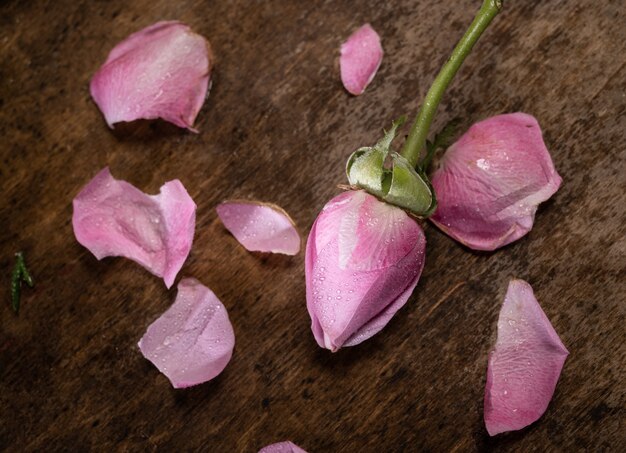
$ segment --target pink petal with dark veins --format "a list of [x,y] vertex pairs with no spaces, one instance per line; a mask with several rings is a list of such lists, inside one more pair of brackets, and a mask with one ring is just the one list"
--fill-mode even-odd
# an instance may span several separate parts
[[90,86],[91,95],[102,112],[110,128],[117,122],[161,118],[178,126],[192,130],[195,119],[207,95],[213,56],[208,42],[201,36],[192,32],[188,26],[176,21],[167,21],[157,23],[131,35],[111,50],[107,60],[92,78]]
[[569,353],[563,344],[538,303],[529,284],[521,280],[511,280],[498,320],[498,334],[496,344],[489,358],[484,403],[484,417],[487,430],[491,436],[504,432],[521,429],[538,420],[544,413],[552,397],[564,363]]
[[162,186],[158,195],[147,195],[127,182],[114,179],[107,167],[98,173],[81,191],[73,201],[73,215],[72,222],[75,236],[79,242],[93,253],[99,260],[108,256],[122,256],[133,260],[164,280],[168,288],[172,285],[178,272],[189,254],[195,230],[195,216],[196,206],[179,180],[169,181]]
[[379,35],[376,32],[369,24],[365,24],[351,35],[346,42],[341,45],[340,68],[342,82],[347,91],[354,95],[359,95],[363,93],[365,89],[373,79],[381,63],[383,55],[383,51]]
[[174,388],[185,388],[209,381],[221,373],[231,359],[235,341],[234,333],[226,309],[213,292],[194,278],[182,279],[178,286],[178,293],[172,306],[150,325],[138,344],[142,354],[156,366],[171,382]]
[[221,203],[216,209],[219,217],[225,226],[233,235],[247,250],[252,251],[279,253],[290,255],[295,255],[300,251],[301,239],[293,221],[286,212],[279,207],[271,204],[252,201],[233,200]]
[[447,234],[470,248],[478,250],[494,250],[518,239],[531,230],[538,205],[551,197],[560,186],[561,178],[554,168],[550,155],[544,143],[539,125],[534,117],[523,113],[513,113],[493,117],[475,124],[454,144],[447,150],[438,169],[434,173],[431,179],[438,201],[438,208],[430,219]]
[[282,442],[269,445],[261,449],[258,453],[307,453],[306,451],[289,441]]

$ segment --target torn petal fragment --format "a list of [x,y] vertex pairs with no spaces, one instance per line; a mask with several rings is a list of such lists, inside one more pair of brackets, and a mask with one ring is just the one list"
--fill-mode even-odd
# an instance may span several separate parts
[[171,287],[191,248],[195,229],[195,218],[196,206],[179,180],[168,181],[162,186],[158,195],[147,195],[127,182],[114,179],[107,167],[100,171],[81,191],[73,201],[73,229],[78,242],[91,251],[99,260],[108,256],[122,256],[133,260],[164,280],[167,287]]
[[484,403],[484,417],[487,430],[491,436],[504,432],[521,429],[538,420],[545,411],[552,397],[564,363],[569,353],[563,344],[537,301],[529,284],[521,280],[511,280],[498,320],[498,331],[496,345],[489,358]]
[[347,91],[354,95],[361,95],[374,77],[381,63],[383,55],[383,51],[379,35],[376,32],[369,24],[365,24],[352,34],[347,41],[342,44],[340,52],[340,69],[342,82]]
[[207,95],[213,58],[209,43],[201,36],[192,32],[188,26],[176,21],[165,21],[154,24],[131,35],[112,49],[105,63],[96,73],[90,82],[90,92],[111,128],[117,122],[160,118],[181,127],[194,131],[193,123]]
[[285,211],[276,205],[254,201],[236,200],[222,202],[216,209],[219,217],[225,226],[242,245],[249,251],[280,253],[288,255],[295,255],[300,251],[301,239],[293,221]]
[[454,144],[449,148],[443,157],[440,166],[430,179],[438,200],[438,208],[430,219],[447,234],[472,249],[491,251],[517,240],[531,230],[538,205],[551,197],[561,185],[561,178],[555,169],[549,153],[542,138],[541,130],[535,118],[522,112],[495,116],[475,124]]
[[186,278],[179,283],[177,296],[172,306],[150,325],[138,345],[144,357],[152,362],[171,382],[174,388],[183,388],[193,386],[211,380],[222,372],[231,358],[235,342],[234,332],[225,307],[211,290],[193,278]]
[[261,449],[258,453],[307,453],[306,451],[289,441],[282,442],[269,445]]

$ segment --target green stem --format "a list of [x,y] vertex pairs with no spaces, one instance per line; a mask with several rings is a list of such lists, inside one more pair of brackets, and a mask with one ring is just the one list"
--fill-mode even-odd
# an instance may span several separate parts
[[402,150],[402,154],[414,168],[419,161],[420,154],[425,145],[429,129],[443,94],[452,80],[468,54],[492,20],[502,8],[502,0],[483,0],[483,4],[470,26],[453,51],[450,57],[441,70],[430,88],[420,109]]

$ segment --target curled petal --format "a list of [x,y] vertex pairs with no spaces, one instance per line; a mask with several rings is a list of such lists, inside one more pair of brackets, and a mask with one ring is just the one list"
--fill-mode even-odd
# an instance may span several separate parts
[[259,453],[307,453],[306,451],[289,441],[282,442],[269,445],[259,450]]
[[376,32],[369,24],[365,24],[352,34],[347,41],[342,44],[340,52],[340,69],[342,82],[347,91],[354,95],[361,95],[374,77],[381,63],[383,55],[383,51],[379,36]]
[[231,359],[235,341],[233,329],[224,306],[211,290],[194,279],[188,278],[181,281],[178,286],[178,293],[173,305],[154,322],[150,325],[138,345],[144,357],[152,362],[171,382],[174,388],[184,388],[203,383],[212,379],[221,373]]
[[494,250],[518,239],[531,230],[537,206],[551,197],[560,186],[561,178],[555,170],[549,153],[543,141],[540,128],[535,118],[523,113],[512,113],[493,117],[475,124],[454,144],[446,152],[439,168],[434,173],[431,180],[438,199],[438,207],[431,219],[439,228],[458,241],[476,250]]
[[521,280],[511,280],[498,320],[498,331],[496,345],[489,358],[484,403],[484,417],[487,430],[491,436],[504,432],[521,429],[539,419],[545,411],[552,397],[568,352],[538,303],[529,284]]
[[249,251],[280,253],[288,255],[295,255],[300,251],[301,240],[294,222],[284,210],[275,205],[253,201],[233,200],[221,203],[216,209],[219,217],[225,226],[242,245]]
[[141,119],[153,119],[160,118],[183,128],[187,128],[193,131],[193,123],[207,95],[213,58],[209,44],[203,37],[192,32],[188,26],[176,21],[168,21],[157,23],[131,35],[113,48],[104,64],[92,78],[90,86],[91,95],[103,114],[110,127],[119,122]]
[[172,285],[178,272],[189,254],[194,235],[196,206],[179,180],[169,181],[162,186],[158,195],[147,195],[127,182],[114,179],[107,167],[98,173],[81,191],[73,201],[73,229],[78,242],[91,251],[99,260],[108,256],[122,256],[133,260],[164,280],[168,288]]
[[313,226],[307,242],[305,266],[307,294],[307,306],[312,322],[312,330],[319,346],[335,351],[343,346],[352,346],[358,344],[379,332],[406,302],[416,285],[424,265],[425,251],[425,237],[419,225],[402,210],[396,207],[382,202],[363,191],[350,191],[337,196],[326,205]]

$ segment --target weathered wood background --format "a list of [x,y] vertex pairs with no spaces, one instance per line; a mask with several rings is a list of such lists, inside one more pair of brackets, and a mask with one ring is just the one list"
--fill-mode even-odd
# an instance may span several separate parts
[[[405,113],[413,115],[430,82],[480,5],[480,1],[311,1],[89,0],[8,1],[0,4],[0,448],[9,451],[100,451],[129,450],[252,452],[271,442],[290,439],[310,452],[517,451],[624,451],[626,447],[626,346],[625,293],[626,4],[625,0],[510,1],[475,49],[445,97],[435,128],[458,116],[464,126],[501,112],[524,111],[537,116],[563,183],[558,193],[539,210],[533,232],[518,242],[493,254],[474,254],[427,224],[427,265],[414,295],[382,333],[362,345],[332,354],[317,347],[310,332],[305,303],[303,253],[293,258],[249,254],[222,228],[213,207],[224,198],[257,198],[284,206],[306,234],[319,210],[344,181],[344,161],[355,148],[373,143],[391,120]],[[196,277],[215,291],[229,311],[237,339],[234,357],[222,375],[210,383],[177,392],[135,346],[148,325],[172,303],[176,290],[167,291],[162,281],[128,260],[111,258],[99,262],[72,236],[71,201],[83,185],[108,164],[114,175],[154,194],[165,180],[180,178],[198,205],[195,244],[180,275]],[[116,43],[136,30],[162,19],[181,19],[210,40],[217,58],[213,89],[197,120],[198,136],[160,123],[140,123],[109,130],[88,93],[88,81]],[[570,353],[551,405],[540,421],[520,432],[489,439],[482,422],[482,402],[487,360],[504,291],[511,276],[527,279]],[[364,95],[352,98],[341,87],[337,59],[340,42],[366,21],[380,32],[386,54],[380,71]],[[24,290],[19,317],[10,309],[9,278],[16,250],[24,250],[37,287]]]

